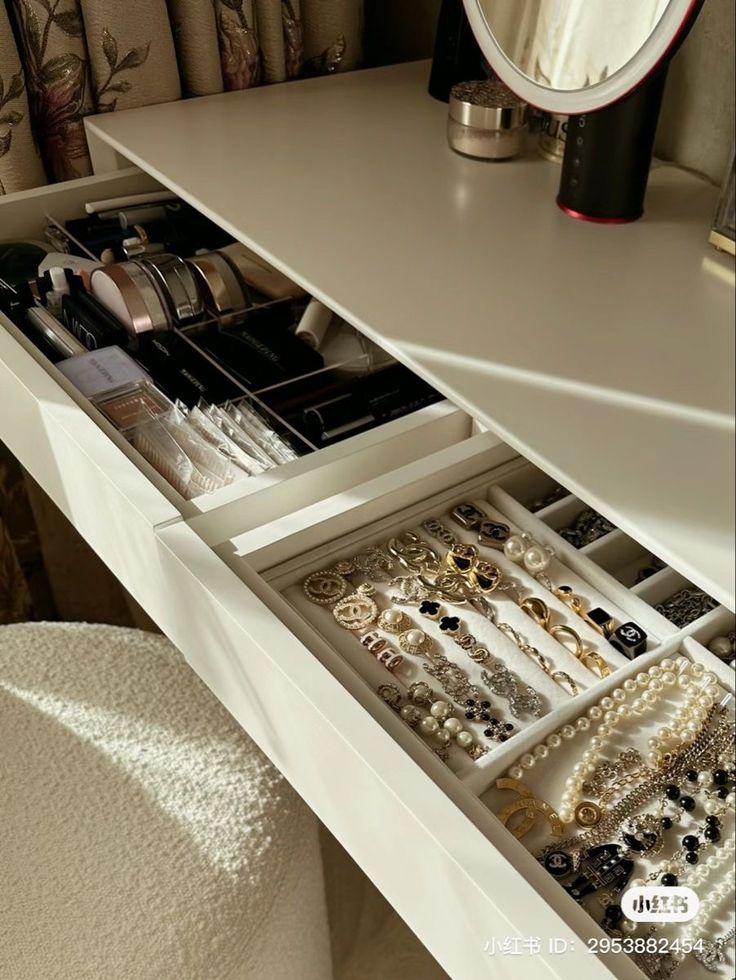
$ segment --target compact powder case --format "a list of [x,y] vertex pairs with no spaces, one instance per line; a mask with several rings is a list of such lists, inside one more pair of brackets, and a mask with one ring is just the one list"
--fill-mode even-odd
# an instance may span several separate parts
[[487,80],[458,83],[451,89],[447,133],[450,147],[461,155],[486,160],[504,160],[513,158],[523,152],[527,133],[526,105],[500,82]]
[[184,260],[174,254],[153,255],[136,260],[152,278],[165,298],[176,321],[182,325],[198,319],[204,314],[204,304],[198,283],[191,269]]
[[130,334],[138,335],[154,331],[169,330],[172,326],[172,317],[163,298],[152,277],[141,264],[135,261],[108,265],[91,273],[90,285],[93,296],[122,322]]
[[249,307],[250,303],[246,288],[225,257],[217,252],[210,252],[190,258],[186,263],[197,280],[204,296],[205,303],[212,313],[223,318],[223,326],[228,326],[232,320],[227,318],[229,314],[240,312]]
[[235,242],[217,250],[232,266],[244,282],[270,299],[301,298],[306,295],[305,290],[240,242]]
[[84,353],[88,350],[70,331],[42,306],[32,306],[26,312],[26,320],[32,326],[61,357],[67,358]]

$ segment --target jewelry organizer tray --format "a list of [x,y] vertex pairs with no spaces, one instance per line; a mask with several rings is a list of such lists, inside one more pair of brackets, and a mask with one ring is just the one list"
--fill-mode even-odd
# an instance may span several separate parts
[[[482,801],[483,818],[474,810],[476,824],[510,862],[586,941],[606,935],[560,887],[494,817],[503,799],[493,787],[521,755],[633,676],[681,649],[713,671],[726,691],[733,690],[733,672],[690,636],[706,643],[734,629],[734,616],[720,606],[679,631],[624,582],[636,578],[637,569],[650,568],[653,556],[614,530],[580,550],[562,539],[552,525],[562,528],[561,511],[571,520],[586,505],[566,493],[558,502],[533,512],[534,502],[558,487],[553,479],[522,459],[505,461],[503,449],[477,450],[476,469],[485,463],[487,469],[457,484],[463,464],[451,463],[443,470],[438,462],[451,451],[438,452],[425,473],[409,465],[403,484],[375,499],[371,492],[380,481],[356,489],[353,496],[363,502],[334,498],[293,517],[288,535],[277,536],[264,529],[247,532],[215,548],[231,567],[250,581],[244,566],[256,567],[264,581],[290,605],[293,614],[280,616],[409,754],[466,810],[468,797]],[[492,695],[493,713],[519,727],[505,743],[486,742],[475,732],[489,751],[475,762],[454,745],[446,764],[437,759],[429,741],[410,729],[376,693],[380,685],[389,684],[405,689],[333,616],[328,605],[317,605],[306,598],[302,585],[309,576],[388,540],[402,531],[413,530],[441,552],[443,548],[421,525],[430,518],[439,519],[461,541],[478,543],[475,534],[454,525],[447,515],[460,501],[474,502],[491,520],[508,523],[513,531],[525,530],[556,553],[545,572],[555,585],[569,584],[587,607],[602,606],[619,623],[633,620],[648,633],[648,652],[629,661],[569,608],[498,551],[479,547],[481,554],[524,583],[525,591],[544,598],[556,620],[569,625],[610,664],[611,676],[602,679],[574,662],[574,656],[508,599],[490,595],[498,619],[513,624],[555,667],[571,672],[579,686],[579,695],[570,697],[506,636],[499,633],[477,612],[443,603],[479,641],[523,682],[533,684],[545,705],[542,717],[513,718],[504,701]],[[438,645],[441,641],[437,624],[420,617],[415,606],[398,606]],[[443,651],[477,682],[480,669],[448,641]],[[374,581],[379,608],[387,608],[393,589],[379,578]],[[634,963],[616,958],[615,976],[642,977]],[[430,683],[437,697],[450,702],[435,680],[419,670],[413,680]],[[417,666],[422,660],[403,654]],[[399,566],[395,575],[410,575]]]
[[669,600],[685,588],[694,588],[685,578],[655,557],[641,545],[616,527],[579,549],[556,534],[587,506],[573,495],[566,493],[558,500],[540,509],[528,510],[555,483],[545,474],[539,473],[539,482],[511,479],[492,489],[491,498],[509,519],[519,520],[542,544],[550,544],[564,563],[574,569],[582,558],[591,582],[597,582],[603,572],[601,588],[612,589],[618,595],[623,587],[632,619],[649,622],[655,634],[663,638],[676,634],[679,629],[709,642],[713,637],[732,631],[734,618],[727,609],[702,593],[705,604],[713,607],[679,627],[655,608]]

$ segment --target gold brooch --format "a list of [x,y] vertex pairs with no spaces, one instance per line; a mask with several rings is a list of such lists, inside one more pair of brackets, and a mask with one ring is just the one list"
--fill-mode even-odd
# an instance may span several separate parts
[[519,798],[506,805],[497,815],[499,819],[506,826],[513,815],[519,812],[523,812],[524,816],[522,821],[513,828],[509,828],[517,839],[524,837],[533,827],[540,818],[546,819],[550,826],[553,836],[561,837],[563,833],[563,824],[558,814],[551,805],[535,797],[530,789],[520,781],[509,777],[503,777],[496,780],[496,788],[516,792]]

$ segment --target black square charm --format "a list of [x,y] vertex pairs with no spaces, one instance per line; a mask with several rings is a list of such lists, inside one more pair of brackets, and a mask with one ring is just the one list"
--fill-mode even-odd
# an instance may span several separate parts
[[632,860],[621,857],[622,851],[618,845],[608,844],[590,849],[580,861],[579,874],[572,883],[563,887],[577,902],[583,897],[604,888],[618,892],[624,889],[633,871],[634,864]]
[[615,622],[612,616],[605,610],[600,607],[595,607],[585,613],[583,618],[598,632],[606,638],[610,638],[614,628]]
[[632,659],[646,652],[648,637],[644,630],[636,624],[632,622],[627,622],[618,627],[614,632],[610,640],[611,645],[630,659]]

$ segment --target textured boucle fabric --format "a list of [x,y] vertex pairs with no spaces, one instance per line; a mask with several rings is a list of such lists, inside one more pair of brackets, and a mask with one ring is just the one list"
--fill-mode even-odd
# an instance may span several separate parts
[[27,980],[327,980],[332,973],[316,819],[165,638],[138,631],[105,626],[32,623],[0,628],[0,977]]

